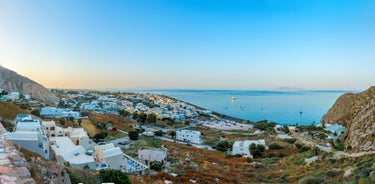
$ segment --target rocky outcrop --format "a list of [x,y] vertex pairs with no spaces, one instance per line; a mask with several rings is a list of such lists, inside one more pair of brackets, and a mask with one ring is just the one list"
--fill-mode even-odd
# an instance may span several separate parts
[[31,178],[31,175],[27,166],[28,165],[24,157],[23,156],[15,147],[10,141],[7,141],[4,135],[5,131],[4,127],[0,123],[0,178],[0,183],[15,184],[35,184],[35,182],[33,178]]
[[350,149],[357,152],[362,151],[374,151],[375,149],[375,87],[372,87],[367,90],[357,94],[350,93],[340,96],[335,103],[327,113],[322,117],[321,122],[323,124],[329,123],[333,124],[335,123],[340,124],[346,126],[346,131],[342,137],[342,141],[344,141],[345,147],[346,149]]
[[0,87],[9,92],[15,91],[25,95],[26,94],[28,94],[33,98],[44,102],[51,103],[57,102],[59,100],[52,92],[36,82],[29,79],[1,66],[0,67]]

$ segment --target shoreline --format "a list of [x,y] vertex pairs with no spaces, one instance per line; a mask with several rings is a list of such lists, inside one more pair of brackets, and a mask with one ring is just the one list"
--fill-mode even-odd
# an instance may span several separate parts
[[[246,100],[239,102],[235,107],[241,104],[246,106],[247,104],[253,109],[248,112],[239,112],[237,113],[235,109],[228,112],[223,112],[218,108],[221,102],[213,101],[214,105],[209,106],[217,110],[205,108],[185,100],[189,99],[189,95],[200,95],[198,91],[238,91],[263,92],[259,90],[194,90],[194,93],[189,93],[185,94],[185,90],[133,90],[128,91],[123,89],[106,91],[90,89],[61,89],[59,90],[74,91],[89,91],[101,94],[131,94],[138,95],[136,94],[144,95],[149,94],[163,96],[186,104],[201,110],[206,110],[211,112],[219,118],[244,123],[254,124],[255,123],[261,121],[273,122],[281,126],[285,125],[292,126],[298,125],[303,126],[308,126],[310,125],[319,126],[321,117],[329,110],[331,100],[335,99],[341,95],[340,93],[349,92],[344,90],[302,90],[300,94],[294,91],[267,90],[265,94],[259,93],[219,94],[220,95],[238,96]],[[303,107],[298,109],[298,113],[301,110],[308,112],[301,117],[293,113],[293,108],[287,107],[286,111],[283,111],[283,105],[288,104],[289,100],[294,100],[296,95],[304,95],[306,99],[312,96],[318,94],[317,100],[322,100],[321,108],[311,108],[311,104],[307,106],[305,102],[300,100],[301,98],[297,97],[299,101],[292,103]],[[275,97],[279,98],[284,101],[280,103],[276,103],[274,109],[270,109],[266,112],[260,112],[253,110],[259,106],[263,110],[262,103],[269,106],[273,104],[272,100],[267,100],[253,104],[252,101],[253,98],[257,99],[259,95],[268,97],[270,94],[270,98]],[[216,95],[216,93],[203,93],[201,97],[210,99],[210,95]],[[264,116],[270,116],[273,120],[268,119]],[[177,91],[173,92],[169,95],[168,91]],[[337,93],[336,96],[329,93]],[[327,108],[327,111],[319,110]],[[305,94],[303,91],[311,93]],[[314,105],[319,105],[318,101]],[[184,100],[180,99],[185,96]],[[210,104],[210,101],[205,102]],[[230,116],[226,113],[232,114]],[[255,121],[250,119],[255,119]],[[309,104],[308,100],[307,104]]]

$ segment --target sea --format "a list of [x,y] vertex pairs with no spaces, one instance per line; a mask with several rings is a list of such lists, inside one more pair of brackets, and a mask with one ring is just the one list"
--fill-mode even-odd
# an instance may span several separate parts
[[193,104],[202,108],[217,112],[225,115],[254,122],[265,120],[282,125],[315,125],[319,124],[321,118],[335,102],[337,98],[345,93],[353,91],[331,90],[323,90],[275,91],[251,90],[134,90],[131,92],[142,92],[160,94],[172,97]]

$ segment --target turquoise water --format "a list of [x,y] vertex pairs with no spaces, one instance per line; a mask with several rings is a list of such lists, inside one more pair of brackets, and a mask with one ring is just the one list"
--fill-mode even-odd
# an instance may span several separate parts
[[[234,117],[252,121],[266,120],[276,122],[279,124],[296,124],[303,125],[318,124],[321,118],[329,109],[334,103],[338,97],[349,91],[265,91],[243,90],[147,90],[147,92],[161,94],[169,96],[194,104],[203,108],[218,112],[227,115]],[[235,101],[231,100],[231,97],[236,97]]]

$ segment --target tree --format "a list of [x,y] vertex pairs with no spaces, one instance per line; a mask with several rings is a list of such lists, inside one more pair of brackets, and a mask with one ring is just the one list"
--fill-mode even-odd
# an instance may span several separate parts
[[133,119],[136,120],[138,119],[139,114],[136,112],[134,112],[133,115]]
[[285,125],[281,128],[281,132],[282,131],[286,134],[288,134],[290,131],[287,125]]
[[123,109],[121,109],[120,111],[119,109],[119,114],[122,116],[126,117],[130,115],[130,112],[127,111]]
[[250,153],[252,154],[254,158],[258,158],[262,156],[263,152],[265,151],[265,147],[262,145],[260,145],[252,143],[249,148]]
[[220,141],[217,145],[217,150],[219,151],[226,152],[228,149],[229,148],[231,147],[228,142],[229,141],[224,140],[226,141]]
[[138,120],[139,121],[143,123],[145,122],[147,118],[147,114],[146,114],[142,112],[140,115],[139,113]]
[[160,130],[159,130],[155,132],[155,136],[163,136],[164,132]]
[[118,170],[110,169],[102,169],[104,170],[100,170],[99,174],[101,181],[101,182],[106,183],[110,182],[118,184],[131,184],[131,183],[127,174],[122,172]]
[[108,135],[109,134],[105,131],[102,131],[100,132],[96,134],[95,134],[93,138],[95,142],[99,142],[105,139]]
[[176,132],[174,131],[172,131],[168,134],[173,138],[176,136]]
[[58,104],[59,109],[60,108],[64,108],[65,106],[66,105],[64,100],[60,100]]
[[320,134],[318,136],[319,139],[325,139],[327,137],[326,134],[325,134],[322,132],[320,132]]
[[30,114],[40,117],[40,111],[36,109],[30,112],[32,113]]
[[131,141],[132,140],[138,140],[139,135],[137,131],[130,131],[128,134],[128,135]]
[[163,167],[163,162],[154,161],[156,162],[151,162],[150,165],[150,169],[157,171],[161,171]]
[[157,116],[155,115],[157,114],[152,113],[150,114],[148,114],[147,117],[146,122],[149,123],[156,123]]
[[268,122],[267,120],[263,120],[263,121],[256,122],[254,126],[254,128],[256,128],[264,131],[268,129],[269,128],[274,128],[276,125],[276,123],[272,122]]
[[100,108],[103,108],[104,104],[103,102],[99,102],[99,104],[98,104]]
[[64,126],[66,121],[65,118],[60,118],[59,121],[60,124]]

